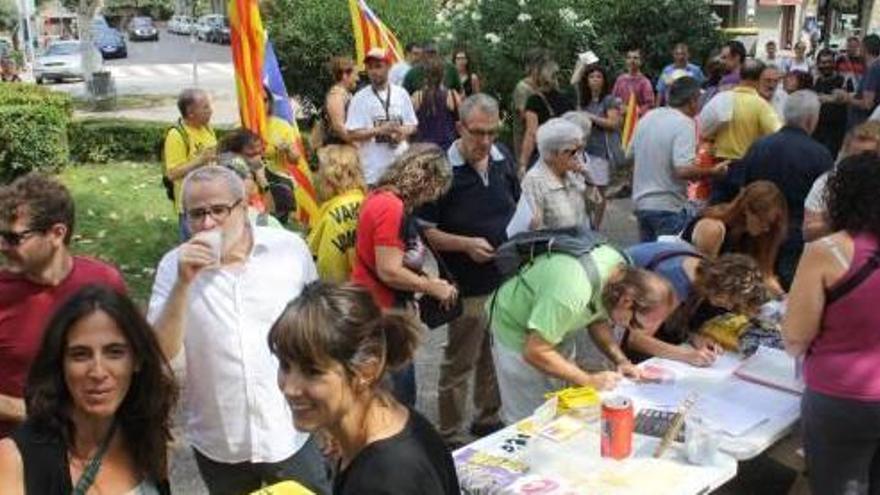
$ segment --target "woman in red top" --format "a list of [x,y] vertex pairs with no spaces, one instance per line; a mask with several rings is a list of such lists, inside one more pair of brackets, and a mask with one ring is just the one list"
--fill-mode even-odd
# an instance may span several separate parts
[[[351,280],[367,289],[382,309],[411,307],[414,293],[421,293],[451,304],[457,296],[457,289],[445,280],[424,273],[422,269],[426,251],[412,213],[418,206],[437,200],[451,185],[451,169],[441,148],[431,144],[415,144],[392,164],[363,203],[359,216],[355,249],[356,255]],[[396,397],[406,404],[415,404],[415,383],[413,369],[411,365],[394,376]]]

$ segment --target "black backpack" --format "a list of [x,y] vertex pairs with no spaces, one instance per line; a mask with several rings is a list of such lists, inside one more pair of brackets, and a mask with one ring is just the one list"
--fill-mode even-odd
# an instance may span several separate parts
[[[601,279],[597,268],[590,254],[598,247],[611,245],[604,235],[584,227],[573,227],[564,229],[548,229],[524,232],[515,235],[496,249],[494,260],[495,265],[502,277],[502,284],[512,277],[517,277],[540,257],[555,253],[567,254],[578,259],[592,287],[597,288],[601,286]],[[594,290],[590,304],[591,310],[596,311],[602,291]],[[631,265],[628,255],[619,251],[622,257]],[[495,296],[493,296],[490,312],[494,310]],[[491,323],[492,314],[488,319]]]
[[174,182],[167,177],[167,170],[165,170],[164,144],[167,140],[169,135],[172,131],[176,131],[181,137],[187,150],[187,157],[191,153],[189,136],[179,119],[176,124],[167,128],[163,135],[164,137],[160,145],[160,149],[159,156],[163,166],[162,185],[165,190],[167,198],[173,202],[175,198],[174,191]]

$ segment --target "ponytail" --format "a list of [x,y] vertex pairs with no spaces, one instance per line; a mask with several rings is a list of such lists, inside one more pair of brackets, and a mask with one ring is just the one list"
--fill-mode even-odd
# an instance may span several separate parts
[[392,310],[383,313],[379,324],[385,338],[385,360],[387,368],[393,370],[399,369],[413,360],[420,338],[421,324],[415,316],[408,312]]

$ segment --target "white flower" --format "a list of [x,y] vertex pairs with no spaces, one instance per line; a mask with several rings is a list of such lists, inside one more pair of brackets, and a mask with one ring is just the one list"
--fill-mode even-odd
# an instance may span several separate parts
[[484,34],[485,39],[491,44],[496,44],[500,42],[501,41],[501,37],[495,33],[491,32]]
[[518,4],[520,7],[524,7],[526,5],[527,1],[528,0],[518,0]]
[[577,23],[577,27],[592,29],[593,27],[592,21],[589,19],[584,19]]
[[471,14],[471,19],[476,22],[479,22],[482,18],[481,14],[478,12],[476,11]]
[[558,12],[561,19],[570,25],[573,25],[578,22],[578,17],[577,13],[573,9],[569,7],[561,8]]
[[443,37],[446,39],[450,41],[453,40],[454,37],[452,33],[448,32],[443,35]]
[[445,23],[447,19],[447,12],[444,10],[440,10],[436,15],[436,21],[441,24]]
[[532,16],[530,14],[526,13],[520,13],[517,17],[517,21],[524,23],[529,21],[532,20]]

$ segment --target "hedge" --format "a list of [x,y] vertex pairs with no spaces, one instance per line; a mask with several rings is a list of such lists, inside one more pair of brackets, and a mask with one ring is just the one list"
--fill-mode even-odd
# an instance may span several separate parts
[[68,117],[58,107],[49,105],[43,106],[24,104],[11,105],[0,103],[0,181],[5,182],[34,170],[58,171],[66,164],[69,155],[67,133]]
[[54,91],[44,87],[31,84],[2,84],[0,87],[0,106],[13,105],[27,105],[52,106],[58,108],[68,118],[72,116],[73,108],[73,100],[68,94]]
[[166,123],[145,121],[134,121],[118,119],[96,119],[92,120],[73,121],[68,130],[71,145],[70,154],[71,161],[89,163],[105,163],[113,161],[159,161],[165,133],[170,125]]

